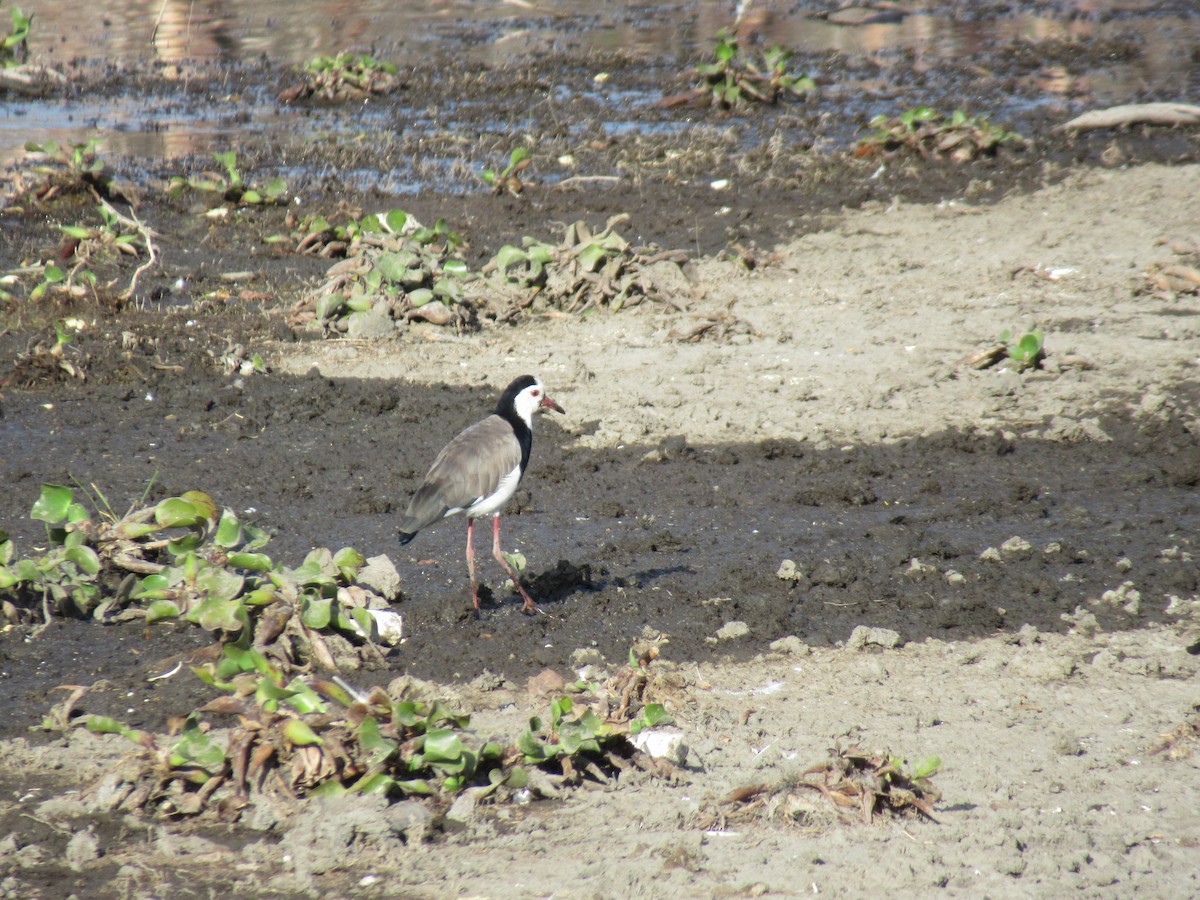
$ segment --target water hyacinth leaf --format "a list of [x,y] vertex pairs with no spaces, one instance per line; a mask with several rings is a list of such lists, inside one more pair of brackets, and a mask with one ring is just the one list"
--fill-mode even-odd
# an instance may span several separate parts
[[228,554],[227,563],[232,566],[257,572],[269,572],[275,565],[268,555],[260,553],[253,553],[240,552]]
[[226,759],[224,751],[207,733],[202,730],[194,712],[186,720],[179,740],[171,747],[170,766],[177,768],[195,766],[212,775],[220,774],[225,767]]
[[192,555],[201,545],[203,541],[202,535],[197,531],[190,531],[168,542],[167,547],[169,553],[177,558],[187,555]]
[[368,766],[375,767],[381,765],[393,756],[397,751],[399,746],[397,742],[383,737],[379,729],[378,723],[374,717],[367,717],[360,723],[357,733],[358,741],[368,755],[367,762]]
[[301,620],[305,626],[315,630],[321,630],[328,627],[332,618],[332,599],[317,599],[307,598],[302,602],[301,613]]
[[289,719],[283,727],[283,733],[286,739],[295,746],[323,745],[324,741],[312,729],[308,724],[298,719]]
[[501,272],[505,272],[513,265],[527,261],[530,257],[525,251],[515,246],[506,244],[501,247],[494,258],[495,265]]
[[90,576],[94,576],[99,572],[101,565],[99,557],[92,548],[85,546],[74,546],[66,550],[66,558],[77,566],[81,571]]
[[87,717],[84,724],[88,731],[99,734],[119,734],[136,743],[145,745],[147,736],[142,732],[131,728],[118,720],[105,716],[92,715]]
[[0,531],[0,565],[6,565],[11,562],[15,553],[15,546],[13,542],[4,531]]
[[510,154],[509,162],[510,170],[531,157],[528,149],[522,146],[518,146]]
[[213,539],[216,544],[227,549],[238,546],[242,539],[242,530],[240,522],[232,510],[224,509],[222,514]]
[[268,584],[263,585],[244,595],[242,598],[243,603],[250,607],[255,607],[266,606],[274,602],[277,597],[277,591],[274,585]]
[[426,781],[419,779],[411,779],[413,780],[395,781],[394,786],[398,788],[405,794],[426,796],[434,794],[434,790]]
[[273,665],[258,651],[251,647],[241,646],[237,644],[226,644],[223,651],[223,655],[217,667],[217,674],[223,678],[228,678],[241,672],[247,672],[256,671],[266,676],[277,684],[281,682],[282,677]]
[[92,236],[92,230],[88,228],[80,226],[59,226],[59,229],[67,236],[81,240],[85,240]]
[[286,688],[287,696],[283,698],[284,702],[298,713],[305,714],[326,712],[327,707],[317,692],[305,681],[300,678],[295,678]]
[[227,601],[232,601],[241,594],[245,581],[245,577],[224,569],[213,566],[205,569],[198,575],[195,581],[195,587],[207,597]]
[[591,243],[584,247],[579,253],[577,258],[581,266],[585,271],[592,272],[596,272],[603,264],[607,258],[607,254],[604,248],[596,243]]
[[131,598],[135,600],[154,600],[167,598],[173,586],[166,575],[160,573],[148,575],[139,582],[131,594]]
[[263,197],[259,192],[253,189],[248,189],[241,196],[241,202],[251,205],[258,205],[263,203]]
[[293,571],[293,575],[303,583],[316,585],[325,584],[332,584],[338,573],[330,550],[322,547],[310,551],[306,556],[301,566]]
[[0,590],[9,588],[18,583],[19,580],[14,572],[3,566],[0,566]]
[[370,610],[363,608],[356,608],[348,610],[341,610],[340,613],[348,612],[351,618],[351,623],[342,624],[341,620],[343,616],[339,615],[339,626],[342,630],[351,632],[365,639],[370,640],[377,630]]
[[466,262],[461,260],[448,260],[443,263],[442,269],[445,274],[460,278],[466,277],[469,273],[469,268]]
[[419,308],[426,305],[434,299],[434,291],[427,288],[420,288],[410,291],[406,295],[412,308]]
[[320,799],[327,799],[342,796],[349,792],[348,788],[340,782],[334,779],[330,779],[321,783],[308,792],[308,796]]
[[286,181],[279,176],[270,180],[267,184],[264,189],[267,199],[274,200],[283,195],[287,189]]
[[348,789],[353,792],[364,795],[388,795],[397,785],[396,780],[390,776],[378,772],[365,774]]
[[383,278],[391,282],[399,282],[403,281],[407,273],[414,265],[418,261],[415,254],[408,252],[388,252],[380,255],[375,262],[376,270],[380,272]]
[[317,300],[315,309],[316,315],[319,320],[330,319],[336,318],[344,306],[346,302],[344,298],[338,295],[329,294],[323,296]]
[[383,219],[383,223],[390,232],[394,234],[400,234],[406,226],[409,218],[406,212],[397,209],[387,212]]
[[214,631],[239,632],[249,624],[249,617],[243,605],[235,600],[225,600],[218,598],[209,598],[189,612],[188,619],[206,630]]
[[161,501],[155,508],[155,520],[163,528],[183,527],[191,527],[206,521],[203,508],[181,497],[172,497]]
[[928,778],[934,775],[941,769],[942,762],[939,756],[931,756],[921,760],[914,771],[913,778],[918,779]]
[[355,549],[347,547],[339,550],[333,557],[333,563],[341,577],[347,581],[352,581],[357,574],[359,569],[366,563],[365,557]]
[[73,490],[67,486],[51,484],[41,484],[39,499],[34,503],[30,514],[32,518],[50,524],[55,524],[63,521],[67,516],[67,512],[73,500]]
[[146,610],[145,620],[148,625],[161,620],[177,618],[180,614],[180,610],[177,604],[171,600],[163,599],[158,599],[149,604]]
[[18,581],[25,582],[35,582],[41,580],[42,572],[33,560],[26,558],[22,558],[15,563],[10,570],[15,576]]

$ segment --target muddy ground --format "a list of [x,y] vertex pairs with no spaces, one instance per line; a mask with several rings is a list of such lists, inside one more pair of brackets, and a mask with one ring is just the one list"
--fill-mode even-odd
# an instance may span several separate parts
[[[1069,108],[1043,104],[1009,124],[1034,142],[969,164],[852,156],[843,124],[859,114],[845,88],[878,73],[844,60],[827,98],[729,118],[693,110],[638,109],[643,134],[606,135],[603,100],[584,88],[599,67],[649,90],[664,74],[622,68],[622,59],[564,59],[535,70],[409,80],[429,107],[485,97],[471,158],[498,159],[513,139],[493,123],[527,116],[544,160],[571,152],[581,171],[616,181],[534,184],[520,197],[430,191],[398,197],[357,189],[337,172],[391,167],[417,150],[428,168],[459,140],[436,127],[379,141],[246,138],[238,157],[247,172],[300,171],[292,185],[305,211],[403,208],[462,230],[477,264],[503,243],[577,219],[630,213],[629,238],[690,251],[693,275],[674,284],[676,302],[581,318],[536,308],[498,325],[490,307],[462,332],[411,322],[386,339],[324,340],[289,313],[329,264],[263,241],[286,228],[283,209],[239,210],[224,220],[204,216],[210,201],[163,198],[158,181],[201,160],[112,161],[140,193],[138,216],[157,230],[162,257],[131,301],[14,301],[4,306],[0,525],[27,551],[43,534],[28,514],[41,482],[96,484],[116,507],[196,488],[272,531],[271,553],[295,564],[314,546],[390,555],[401,575],[406,642],[350,679],[363,686],[415,675],[473,712],[481,733],[512,734],[547,702],[524,689],[530,675],[596,658],[616,667],[647,628],[668,638],[660,665],[674,689],[666,701],[690,750],[671,779],[637,775],[525,809],[496,806],[414,838],[371,805],[268,804],[237,826],[116,815],[82,791],[128,751],[120,738],[37,732],[59,685],[108,682],[77,709],[153,730],[211,697],[188,673],[148,682],[212,640],[197,627],[57,621],[33,637],[39,615],[0,634],[5,766],[0,778],[0,891],[6,896],[447,896],[793,896],[808,892],[1052,896],[1067,890],[1169,897],[1197,892],[1200,802],[1194,739],[1200,630],[1195,538],[1200,519],[1198,296],[1148,280],[1157,265],[1196,265],[1200,247],[1198,132],[1142,128],[1069,136],[1053,130]],[[538,419],[530,474],[503,522],[505,545],[527,554],[530,587],[546,615],[526,616],[488,559],[484,612],[471,615],[460,519],[450,519],[399,548],[394,524],[432,457],[450,436],[489,410],[503,384],[526,371],[541,375],[568,415]],[[719,802],[746,784],[787,784],[836,744],[944,759],[938,821],[886,818],[867,827],[813,799],[799,811]],[[1037,90],[1027,76],[1063,47],[1011,47],[935,74],[901,59],[887,70],[896,106]],[[2,267],[52,255],[63,241],[57,229],[91,207],[85,194],[32,203],[9,182]],[[1045,329],[1047,357],[1041,369],[974,368],[963,361],[1005,330]],[[85,323],[69,352],[86,381],[18,361],[64,315]],[[265,68],[188,82],[181,104],[230,93],[228,78],[287,80]],[[117,81],[77,80],[71,90],[182,90],[136,71]],[[228,373],[223,357],[261,352],[268,373]],[[719,322],[694,343],[671,340],[696,314]],[[890,630],[880,645],[849,640],[858,625]],[[571,103],[544,99],[560,83]],[[1112,53],[1081,42],[1070,54]]]

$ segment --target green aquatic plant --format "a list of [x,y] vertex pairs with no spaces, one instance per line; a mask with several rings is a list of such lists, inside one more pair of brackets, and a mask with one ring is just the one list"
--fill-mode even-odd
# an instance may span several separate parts
[[360,640],[391,640],[393,623],[384,614],[384,602],[355,580],[366,559],[350,547],[334,553],[322,547],[310,552],[300,566],[292,568],[275,561],[263,551],[269,540],[267,533],[228,510],[220,510],[208,494],[194,490],[116,515],[95,487],[91,504],[104,512],[93,513],[76,498],[73,487],[45,483],[30,515],[45,524],[48,549],[28,557],[18,557],[9,539],[0,548],[0,594],[17,608],[40,609],[46,622],[56,615],[83,615],[108,623],[140,618],[148,624],[179,618],[231,639],[271,643],[286,633],[285,655],[295,655],[330,669],[338,666],[320,633],[337,633]]
[[393,64],[381,61],[368,54],[344,52],[334,55],[320,55],[305,62],[301,70],[304,79],[300,84],[287,88],[278,97],[283,103],[313,97],[330,101],[340,101],[365,97],[371,94],[386,93],[399,85],[398,68]]
[[9,32],[0,39],[0,66],[10,68],[20,64],[26,52],[26,43],[30,34],[32,17],[25,15],[19,7],[14,5],[10,11],[10,19],[11,23]]
[[525,185],[521,178],[521,174],[533,161],[529,150],[521,145],[511,151],[507,165],[499,171],[491,168],[484,169],[480,174],[480,178],[491,187],[494,196],[506,191],[515,196],[519,196],[524,189]]
[[1034,329],[1015,338],[1012,332],[1006,329],[999,337],[999,341],[1003,345],[1007,358],[1017,364],[1019,369],[1035,368],[1039,367],[1044,356],[1044,335],[1041,329]]
[[465,286],[477,277],[458,253],[462,238],[441,218],[432,226],[424,226],[401,210],[364,217],[346,231],[350,243],[343,249],[348,258],[332,267],[329,279],[301,303],[329,333],[346,333],[373,311],[385,312],[388,320],[423,319],[434,324],[464,323],[469,314],[463,303]]
[[867,157],[906,151],[913,152],[927,159],[948,159],[955,162],[965,162],[980,156],[992,156],[1004,144],[1025,145],[1026,141],[1020,134],[992,125],[986,116],[972,116],[959,108],[948,117],[929,107],[921,106],[906,111],[895,117],[880,115],[873,118],[869,125],[873,132],[859,141],[855,151],[856,156]]
[[722,28],[716,36],[712,61],[688,70],[687,75],[700,81],[697,85],[685,93],[664,98],[659,104],[667,107],[698,103],[709,104],[725,110],[734,108],[748,101],[774,105],[783,96],[802,97],[816,92],[816,83],[810,76],[790,71],[793,53],[775,44],[757,56],[743,51],[736,37]]
[[224,172],[210,172],[191,177],[173,176],[169,181],[167,189],[168,196],[177,196],[187,189],[220,195],[224,201],[252,206],[279,203],[286,199],[287,182],[279,177],[271,179],[264,184],[247,184],[244,176],[238,168],[236,151],[212,153],[212,158],[223,166]]

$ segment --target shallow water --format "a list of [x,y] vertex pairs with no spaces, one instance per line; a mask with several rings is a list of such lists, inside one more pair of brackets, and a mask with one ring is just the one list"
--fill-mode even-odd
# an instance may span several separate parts
[[[599,106],[609,135],[661,130],[663,122],[635,113],[652,105],[678,72],[708,55],[714,34],[733,22],[734,4],[612,3],[601,5],[570,0],[548,4],[370,0],[287,3],[244,0],[237,3],[188,0],[98,0],[83,17],[74,4],[49,4],[35,11],[30,58],[66,69],[74,65],[152,65],[154,74],[183,83],[196,75],[189,63],[298,65],[316,55],[365,50],[407,69],[455,71],[535,64],[554,55],[596,61],[597,73],[612,55],[664,71],[651,81],[656,90],[615,81],[587,91],[556,84],[553,102],[564,105],[576,98]],[[743,41],[782,45],[797,52],[797,66],[821,81],[824,96],[839,98],[835,118],[879,113],[870,96],[903,84],[891,67],[900,60],[935,80],[937,66],[971,65],[1006,46],[1038,55],[1047,45],[1056,48],[1039,76],[1047,86],[1032,100],[1015,92],[998,107],[987,97],[991,116],[1001,119],[1033,103],[1057,104],[1076,94],[1101,105],[1143,98],[1185,100],[1197,81],[1200,11],[1185,4],[1176,9],[1157,3],[1071,0],[1033,12],[975,6],[967,10],[930,3],[909,4],[912,15],[874,14],[861,24],[837,24],[825,18],[826,8],[750,2],[739,28]],[[259,87],[188,102],[161,96],[74,97],[37,100],[0,96],[0,163],[18,157],[25,141],[69,143],[99,136],[108,152],[153,158],[173,158],[220,149],[247,132],[277,133],[388,129],[398,117],[409,128],[423,128],[420,97],[412,99],[415,110],[395,112],[394,102],[358,105],[351,116],[320,110],[279,108],[277,75],[265,75]],[[1084,54],[1062,65],[1062,46],[1111,45],[1112,53]],[[840,69],[865,64],[878,75],[875,86],[860,84]],[[439,123],[450,130],[461,117],[478,129],[479,117],[442,108]],[[395,193],[418,188],[406,172],[391,178]],[[526,125],[505,118],[496,129],[516,133]]]

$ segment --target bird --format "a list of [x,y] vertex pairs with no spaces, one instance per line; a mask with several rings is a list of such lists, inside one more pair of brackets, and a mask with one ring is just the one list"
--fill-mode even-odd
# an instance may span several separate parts
[[478,614],[480,604],[474,562],[473,529],[475,518],[493,516],[493,555],[524,599],[523,612],[540,612],[501,550],[499,517],[502,508],[514,494],[527,468],[532,444],[532,420],[535,413],[548,409],[565,414],[565,410],[549,395],[540,379],[531,374],[514,379],[502,393],[493,413],[459,433],[438,454],[424,479],[413,495],[398,527],[400,544],[406,545],[423,529],[449,516],[465,512],[467,519],[467,559],[474,609]]

